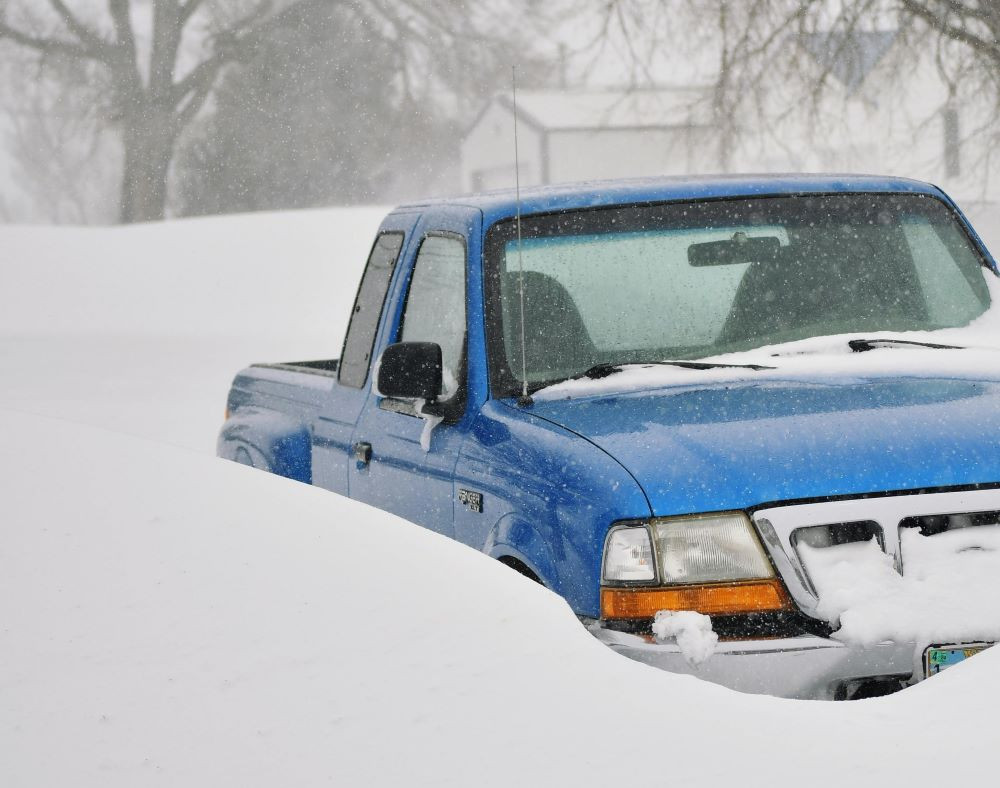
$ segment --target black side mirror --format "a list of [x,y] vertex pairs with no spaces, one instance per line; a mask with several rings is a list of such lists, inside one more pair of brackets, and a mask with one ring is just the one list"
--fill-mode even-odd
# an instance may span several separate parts
[[406,399],[423,400],[428,403],[434,403],[442,388],[442,350],[438,344],[427,342],[402,342],[389,345],[382,354],[379,364],[376,385],[378,394],[384,397]]

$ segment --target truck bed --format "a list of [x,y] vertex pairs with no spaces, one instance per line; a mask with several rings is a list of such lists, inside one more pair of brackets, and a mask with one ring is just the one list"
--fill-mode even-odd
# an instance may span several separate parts
[[338,359],[288,362],[254,364],[238,373],[234,380],[227,405],[231,413],[251,403],[258,408],[273,410],[286,416],[308,423],[317,412],[334,386],[337,373]]
[[308,374],[324,375],[326,376],[335,377],[339,367],[339,359],[267,363],[261,363],[255,364],[250,368],[268,368],[302,372]]

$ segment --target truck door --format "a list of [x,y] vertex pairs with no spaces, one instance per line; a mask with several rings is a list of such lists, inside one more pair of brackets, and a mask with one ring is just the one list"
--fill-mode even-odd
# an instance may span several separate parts
[[314,484],[342,494],[348,494],[348,467],[351,451],[351,439],[359,416],[368,397],[368,386],[377,333],[398,263],[404,256],[419,214],[395,212],[385,219],[373,245],[357,293],[338,367],[337,379],[313,426],[312,464]]
[[448,416],[432,430],[426,452],[420,442],[427,423],[416,411],[412,402],[387,399],[372,391],[360,417],[353,438],[355,457],[349,467],[349,495],[441,533],[454,536],[453,476],[460,448],[465,435],[467,322],[469,234],[478,233],[481,222],[479,210],[451,208],[425,213],[418,226],[413,262],[393,292],[393,302],[399,311],[380,339],[380,348],[397,341],[430,341],[442,347],[444,385],[439,401],[445,405]]

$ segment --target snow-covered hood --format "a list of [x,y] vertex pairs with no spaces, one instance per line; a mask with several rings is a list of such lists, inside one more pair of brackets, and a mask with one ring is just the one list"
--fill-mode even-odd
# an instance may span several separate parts
[[1000,381],[962,377],[878,377],[870,379],[782,380],[770,375],[761,380],[741,379],[565,399],[536,400],[532,411],[589,439],[622,463],[644,489],[656,516],[747,507],[766,502],[883,491],[1000,482]]

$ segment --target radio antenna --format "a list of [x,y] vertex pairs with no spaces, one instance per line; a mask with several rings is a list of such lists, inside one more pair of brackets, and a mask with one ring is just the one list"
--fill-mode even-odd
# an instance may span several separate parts
[[516,66],[512,64],[512,91],[514,126],[515,186],[517,250],[519,281],[519,309],[522,392],[517,405],[524,407],[531,405],[532,401],[528,392],[528,387],[526,357],[526,335],[524,301],[524,275],[522,251],[521,204],[519,178],[518,113],[517,109]]

